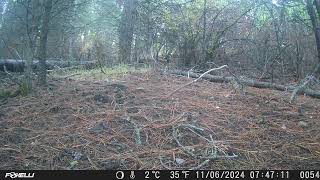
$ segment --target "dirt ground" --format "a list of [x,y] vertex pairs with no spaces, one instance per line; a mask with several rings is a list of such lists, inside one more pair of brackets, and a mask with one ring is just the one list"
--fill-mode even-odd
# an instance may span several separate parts
[[270,90],[246,87],[244,92],[237,91],[229,84],[213,83],[202,80],[184,88],[169,96],[168,95],[176,89],[191,81],[191,79],[170,75],[163,75],[149,72],[143,74],[133,73],[114,81],[79,81],[71,78],[57,79],[50,79],[48,89],[38,89],[32,95],[25,97],[16,97],[1,101],[0,108],[0,169],[118,169],[320,169],[320,100],[307,97],[299,96],[295,103],[289,103],[290,93]]

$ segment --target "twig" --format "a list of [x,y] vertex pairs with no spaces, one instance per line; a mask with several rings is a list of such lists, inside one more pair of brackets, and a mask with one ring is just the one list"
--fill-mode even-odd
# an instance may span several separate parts
[[204,129],[199,127],[193,126],[195,125],[187,124],[183,124],[183,126],[195,129],[199,131],[204,131]]
[[227,67],[227,71],[234,77],[234,79],[238,85],[239,84],[241,86],[240,89],[241,93],[243,91],[244,85],[238,77],[231,71],[229,67]]
[[159,158],[160,163],[165,169],[169,170],[173,169],[169,167],[170,166],[165,165],[163,161],[162,162],[162,157],[160,155]]
[[223,66],[216,68],[211,69],[207,71],[201,75],[196,79],[178,88],[172,92],[168,95],[167,94],[167,98],[174,94],[174,93],[187,86],[192,84],[193,83],[197,82],[199,80],[204,76],[209,73],[213,71],[222,69],[229,66],[225,65],[223,65]]
[[195,68],[199,66],[200,65],[197,65],[193,67],[188,71],[188,78],[190,78],[189,75],[191,71]]
[[74,73],[76,74],[72,74],[67,76],[62,77],[62,78],[67,79],[74,76],[81,75],[81,73]]
[[8,76],[9,79],[20,86],[23,84],[17,79],[15,78],[14,77],[11,73],[9,73],[6,67],[6,65],[2,66],[4,67],[4,71]]
[[177,135],[178,137],[177,131],[173,126],[173,136],[179,147],[180,146],[184,152],[188,154],[194,158],[197,158],[197,156],[186,147],[182,145],[178,139]]
[[303,89],[313,78],[314,80],[314,76],[313,75],[309,75],[311,76],[308,76],[305,78],[301,84],[302,85],[297,86],[294,90],[291,95],[290,102],[291,103],[293,103],[295,101],[297,93]]
[[10,148],[0,148],[0,151],[14,151],[20,153],[21,153],[21,151],[16,149]]
[[87,157],[87,158],[91,165],[95,170],[98,170],[97,165],[96,167],[95,162],[94,164],[89,156],[88,154]]
[[[235,154],[231,155],[231,156],[226,154],[224,151],[220,150],[219,149],[216,145],[216,141],[213,140],[212,135],[210,135],[210,140],[192,130],[191,128],[199,129],[203,130],[202,129],[194,126],[183,125],[179,125],[179,126],[175,128],[173,126],[173,136],[179,147],[180,146],[184,152],[190,155],[194,158],[205,159],[210,160],[220,158],[234,158],[239,157]],[[192,152],[186,147],[182,145],[178,139],[177,129],[182,126],[185,126],[192,132],[209,142],[211,145],[212,151],[214,147],[214,152],[210,153],[210,154],[208,157],[206,154],[206,156],[202,154],[203,155],[197,155]],[[218,152],[222,152],[224,154],[222,155],[218,155]]]

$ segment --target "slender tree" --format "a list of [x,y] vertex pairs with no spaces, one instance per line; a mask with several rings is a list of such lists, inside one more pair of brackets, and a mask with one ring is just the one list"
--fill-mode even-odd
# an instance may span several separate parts
[[46,56],[47,46],[47,42],[49,30],[49,26],[52,7],[52,0],[45,0],[44,4],[44,16],[43,16],[41,28],[40,33],[40,39],[39,56],[38,54],[39,60],[39,81],[41,85],[46,85],[46,79],[47,73],[46,62],[47,54]]
[[137,0],[126,0],[128,1],[124,1],[122,13],[119,28],[119,62],[122,63],[130,63],[131,61],[131,50],[132,46],[134,29],[135,21],[135,17],[137,2]]

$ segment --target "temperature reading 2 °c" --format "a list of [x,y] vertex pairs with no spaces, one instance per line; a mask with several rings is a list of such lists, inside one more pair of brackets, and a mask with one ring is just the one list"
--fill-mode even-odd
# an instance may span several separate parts
[[160,177],[160,171],[150,171],[152,172],[148,171],[145,171],[145,179],[149,179],[151,175],[153,179],[154,176],[154,178],[159,179]]

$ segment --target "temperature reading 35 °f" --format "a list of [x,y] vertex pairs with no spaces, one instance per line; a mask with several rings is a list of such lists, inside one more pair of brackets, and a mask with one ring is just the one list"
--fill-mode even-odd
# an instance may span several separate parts
[[173,179],[186,178],[184,179],[188,178],[189,174],[190,176],[190,171],[170,171],[170,178]]
[[149,178],[153,179],[154,178],[159,179],[160,177],[160,171],[145,171],[145,179],[149,179]]

